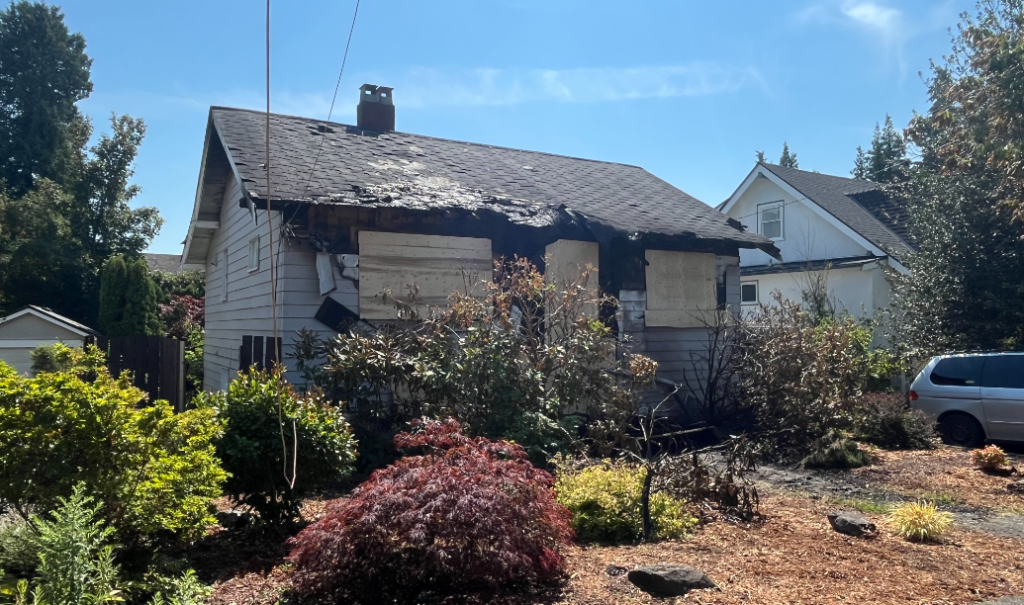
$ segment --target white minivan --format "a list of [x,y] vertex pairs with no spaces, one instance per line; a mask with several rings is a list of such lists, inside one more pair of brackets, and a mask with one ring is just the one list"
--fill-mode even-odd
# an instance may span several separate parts
[[909,397],[912,406],[937,422],[944,441],[952,445],[976,446],[987,440],[1024,442],[1024,352],[945,355],[933,358],[918,375],[911,386]]

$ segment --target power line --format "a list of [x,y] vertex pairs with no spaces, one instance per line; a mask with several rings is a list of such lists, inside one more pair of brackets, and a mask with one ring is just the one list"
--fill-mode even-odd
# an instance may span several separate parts
[[[353,35],[361,0],[357,0],[346,44],[342,62],[326,121],[330,122],[333,112],[345,67],[349,50]],[[316,156],[312,166],[303,192],[302,199],[305,199],[315,171],[316,170],[326,136],[326,131],[321,136]]]

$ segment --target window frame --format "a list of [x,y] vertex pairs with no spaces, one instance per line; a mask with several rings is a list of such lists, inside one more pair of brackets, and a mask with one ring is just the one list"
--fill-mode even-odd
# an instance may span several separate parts
[[260,270],[260,236],[256,235],[248,241],[248,272],[252,273]]
[[[785,229],[784,208],[786,204],[783,200],[778,200],[770,202],[757,205],[758,233],[773,241],[783,241],[785,238]],[[766,211],[778,210],[778,215],[779,233],[778,237],[770,237],[764,233],[764,215]]]
[[[760,304],[760,298],[759,280],[753,280],[740,283],[740,305],[755,305]],[[753,286],[754,290],[755,296],[753,301],[745,301],[743,297],[743,290],[744,286]]]

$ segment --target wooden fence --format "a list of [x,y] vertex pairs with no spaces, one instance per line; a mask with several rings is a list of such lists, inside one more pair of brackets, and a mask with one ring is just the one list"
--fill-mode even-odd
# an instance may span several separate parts
[[134,386],[146,392],[151,402],[160,399],[168,400],[177,412],[184,411],[185,395],[185,362],[184,358],[185,342],[157,336],[110,337],[100,336],[87,339],[88,344],[94,344],[107,355],[107,365],[112,375],[117,376],[127,369],[132,373]]

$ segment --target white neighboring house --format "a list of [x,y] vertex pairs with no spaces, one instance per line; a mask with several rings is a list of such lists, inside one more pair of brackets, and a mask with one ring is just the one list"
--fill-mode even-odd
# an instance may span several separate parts
[[773,304],[773,292],[778,291],[786,298],[800,302],[808,285],[815,281],[826,281],[830,301],[837,312],[845,310],[856,316],[873,317],[877,309],[889,307],[890,289],[885,276],[886,266],[900,273],[908,273],[900,259],[915,249],[906,232],[907,217],[905,209],[890,201],[877,183],[828,175],[759,162],[730,197],[718,209],[750,230],[773,241],[781,252],[782,263],[758,249],[740,249],[741,285],[741,306],[751,308],[762,303]]
[[31,351],[39,346],[60,342],[75,347],[82,346],[86,337],[100,335],[95,330],[56,313],[46,308],[30,305],[0,319],[0,360],[11,366],[20,374],[29,373],[31,368]]

